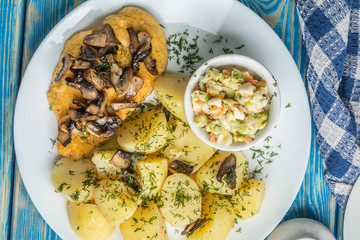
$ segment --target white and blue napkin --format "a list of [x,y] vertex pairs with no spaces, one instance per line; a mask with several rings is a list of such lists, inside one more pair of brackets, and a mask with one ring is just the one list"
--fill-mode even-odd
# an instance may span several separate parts
[[360,0],[297,0],[297,7],[300,19],[306,53],[307,75],[312,113],[315,124],[317,141],[324,167],[324,174],[332,192],[341,208],[345,209],[348,197],[354,183],[360,174],[360,34]]

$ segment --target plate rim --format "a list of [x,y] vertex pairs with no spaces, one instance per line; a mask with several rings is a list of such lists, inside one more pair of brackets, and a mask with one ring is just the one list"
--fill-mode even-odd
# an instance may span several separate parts
[[[353,210],[356,205],[357,207],[356,200],[359,200],[354,198],[357,196],[360,196],[360,177],[358,177],[350,193],[347,204],[344,214],[343,230],[343,234],[344,240],[352,239],[350,235],[349,237],[349,227],[352,227],[351,226],[351,217],[353,212],[351,211]],[[360,212],[360,207],[358,207],[359,211],[357,212]]]
[[[68,13],[53,27],[39,45],[30,60],[27,66],[24,74],[21,79],[21,84],[19,90],[17,94],[15,107],[14,118],[14,125],[13,129],[15,152],[15,154],[20,147],[16,147],[19,145],[16,136],[18,136],[17,129],[17,123],[21,120],[18,120],[18,108],[19,110],[18,104],[19,96],[23,95],[24,90],[23,85],[23,80],[28,81],[28,69],[31,68],[34,63],[33,59],[37,57],[39,53],[38,49],[41,49],[49,40],[51,36],[59,27],[65,23],[84,8],[92,5],[92,4],[98,0],[90,0],[81,4]],[[296,191],[293,192],[292,196],[292,200],[282,214],[282,218],[283,218],[295,199],[303,181],[304,176],[306,172],[307,166],[310,158],[311,140],[313,133],[311,129],[311,119],[309,103],[310,102],[306,101],[306,114],[310,117],[306,123],[310,133],[306,141],[308,144],[307,148],[304,150],[307,157],[306,161],[304,161],[302,172],[302,180],[297,184]],[[282,42],[282,48],[284,48],[287,55],[292,59],[291,64],[296,66],[298,78],[302,79],[301,75],[297,66],[294,59],[285,45],[280,38],[270,26],[266,24],[266,27],[271,30],[272,35]],[[58,232],[54,230],[55,228],[46,221],[42,212],[34,202],[32,194],[27,190],[29,189],[28,182],[23,181],[24,185],[29,196],[35,207],[41,216],[47,224],[51,227],[54,232],[60,236],[64,234]],[[233,3],[238,4],[256,17],[262,22],[266,23],[263,19],[241,2],[233,0],[226,0]],[[22,161],[18,161],[18,159],[16,156],[16,161],[19,166],[19,171],[22,178],[23,178],[24,167],[22,167]],[[132,1],[122,0],[124,1],[119,1],[119,9],[123,8],[129,1],[131,5]],[[308,100],[307,94],[304,86],[302,90]]]

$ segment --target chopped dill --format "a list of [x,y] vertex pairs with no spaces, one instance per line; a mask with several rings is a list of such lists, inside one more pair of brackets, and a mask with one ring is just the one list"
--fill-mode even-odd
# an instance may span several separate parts
[[243,44],[239,46],[235,48],[235,49],[239,50],[243,48],[245,45],[246,44]]

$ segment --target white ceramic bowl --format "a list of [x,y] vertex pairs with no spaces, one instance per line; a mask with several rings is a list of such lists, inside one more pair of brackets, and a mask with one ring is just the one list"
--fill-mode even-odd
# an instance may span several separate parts
[[[184,96],[184,105],[186,117],[189,124],[194,133],[204,142],[213,147],[225,151],[238,151],[247,149],[263,141],[268,136],[275,126],[280,113],[281,103],[279,90],[276,81],[271,73],[262,65],[256,61],[246,56],[233,54],[227,54],[218,56],[207,61],[194,72],[189,81]],[[271,99],[270,105],[268,122],[264,129],[257,132],[253,141],[249,143],[233,143],[229,146],[221,145],[215,142],[211,143],[209,139],[209,134],[201,128],[197,127],[194,121],[194,113],[192,109],[191,95],[197,82],[198,83],[200,76],[204,74],[209,67],[213,67],[218,68],[224,66],[230,66],[229,65],[248,70],[252,74],[258,75],[261,78],[267,82],[270,97],[273,96]]]

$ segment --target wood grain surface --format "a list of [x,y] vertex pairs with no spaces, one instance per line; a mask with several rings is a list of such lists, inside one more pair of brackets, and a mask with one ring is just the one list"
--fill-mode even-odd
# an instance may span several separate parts
[[[84,1],[68,0],[1,0],[0,5],[0,38],[2,42],[0,49],[1,62],[0,69],[2,84],[0,93],[3,100],[1,106],[1,115],[0,142],[1,146],[0,151],[1,156],[0,175],[1,198],[0,215],[0,239],[59,239],[38,213],[28,196],[15,162],[13,144],[13,118],[16,95],[21,76],[34,52],[48,32],[69,12]],[[333,232],[337,239],[342,239],[343,214],[340,210],[323,178],[323,169],[315,139],[313,136],[311,147],[311,153],[307,170],[302,186],[292,206],[283,220],[301,217],[312,218],[324,224]],[[295,4],[295,0],[239,0],[252,9],[259,15],[271,26],[288,48],[299,68],[301,75],[305,78],[304,48],[302,44],[302,36]]]
[[12,201],[14,162],[15,163],[13,141],[13,118],[15,106],[16,94],[18,89],[21,71],[20,73],[22,49],[23,24],[25,15],[24,12],[24,1],[20,0],[2,0],[0,3],[0,37],[1,41],[0,48],[0,75],[2,82],[0,92],[1,103],[0,108],[1,108],[0,149],[0,190],[1,194],[0,217],[0,239],[6,239],[10,232]]

